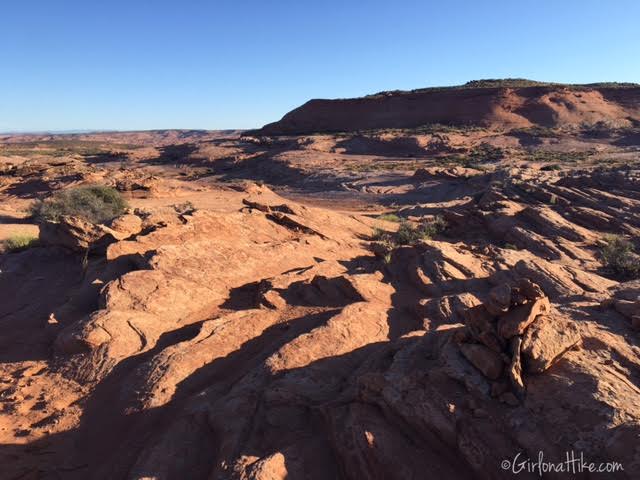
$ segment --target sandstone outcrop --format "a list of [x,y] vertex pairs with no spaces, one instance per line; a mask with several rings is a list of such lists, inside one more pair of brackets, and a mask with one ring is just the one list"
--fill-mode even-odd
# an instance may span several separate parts
[[[371,478],[513,478],[499,463],[516,455],[560,461],[571,448],[591,461],[621,461],[624,479],[639,477],[640,454],[633,446],[640,432],[640,338],[632,328],[638,321],[639,282],[622,282],[602,265],[599,241],[606,233],[639,234],[640,181],[631,169],[564,168],[543,170],[549,163],[520,157],[511,167],[485,162],[479,170],[436,166],[421,158],[375,158],[386,174],[366,184],[361,166],[364,154],[340,152],[367,148],[365,134],[347,138],[216,140],[210,134],[164,133],[187,143],[199,136],[207,142],[166,150],[142,146],[136,171],[121,170],[111,157],[101,158],[71,181],[149,180],[147,189],[126,190],[133,212],[102,227],[71,220],[53,227],[64,239],[0,257],[0,463],[6,478],[124,479]],[[376,257],[370,249],[372,228],[396,229],[394,223],[379,217],[382,210],[417,223],[444,216],[447,228]],[[452,133],[446,143],[491,141],[502,145],[508,157],[517,137],[470,129],[463,134]],[[44,186],[64,181],[57,174],[73,175],[77,160],[45,170],[25,164],[23,171],[38,189],[43,171],[51,174]],[[341,182],[327,187],[327,172],[300,173],[324,164],[340,169]],[[259,175],[276,179],[283,195],[244,180]],[[31,181],[11,176],[1,178],[6,197]],[[410,155],[428,148],[431,133],[402,145]],[[287,188],[292,177],[309,192]],[[375,141],[399,145],[379,134]]]
[[435,123],[459,125],[479,124],[494,128],[542,126],[561,126],[600,122],[629,122],[629,118],[638,119],[638,86],[631,87],[625,92],[627,100],[621,100],[619,90],[596,85],[592,86],[549,86],[479,87],[472,84],[457,87],[426,89],[403,92],[385,92],[360,98],[329,100],[312,100],[286,114],[281,120],[264,126],[257,133],[263,135],[280,135],[307,134],[317,132],[339,132],[391,128],[413,128]]
[[43,245],[58,246],[77,252],[98,251],[104,252],[108,245],[130,237],[140,232],[142,228],[142,220],[136,215],[128,214],[114,219],[109,226],[89,222],[78,217],[68,216],[63,216],[57,221],[46,221],[42,223],[40,229],[39,240]]

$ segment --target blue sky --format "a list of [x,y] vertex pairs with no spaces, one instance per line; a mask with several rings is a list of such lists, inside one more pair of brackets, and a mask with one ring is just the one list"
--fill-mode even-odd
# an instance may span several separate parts
[[313,1],[299,0],[225,1],[165,0],[56,1],[4,0],[0,6],[0,131],[28,130],[194,128],[252,128],[280,118],[283,114],[311,98],[353,97],[384,90],[456,84],[479,78],[520,77],[559,82],[640,81],[640,2],[635,0],[445,1]]

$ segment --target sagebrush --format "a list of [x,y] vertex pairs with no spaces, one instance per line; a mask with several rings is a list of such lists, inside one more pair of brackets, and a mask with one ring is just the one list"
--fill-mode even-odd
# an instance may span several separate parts
[[394,232],[390,232],[380,228],[374,228],[371,239],[383,247],[385,251],[389,252],[400,246],[411,245],[417,245],[420,241],[429,239],[444,231],[446,227],[446,223],[443,218],[438,216],[431,220],[415,224],[406,220],[401,220],[398,229]]
[[103,186],[84,186],[57,192],[47,199],[35,201],[31,209],[32,216],[39,221],[57,221],[64,215],[76,216],[93,223],[104,223],[124,213],[128,206],[121,194],[114,188]]
[[613,235],[605,238],[605,243],[601,250],[601,257],[603,264],[615,274],[625,279],[640,278],[640,256],[636,253],[634,244],[629,240],[617,235]]

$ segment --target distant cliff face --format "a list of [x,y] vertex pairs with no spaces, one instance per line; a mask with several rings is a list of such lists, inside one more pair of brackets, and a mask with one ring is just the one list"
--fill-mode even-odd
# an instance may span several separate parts
[[508,87],[459,87],[421,90],[409,92],[390,92],[354,99],[322,100],[312,100],[288,113],[279,121],[264,126],[258,133],[268,135],[307,134],[317,132],[334,132],[389,128],[410,128],[437,123],[457,125],[473,124],[491,128],[509,128],[537,126],[555,127],[565,125],[591,124],[602,121],[618,126],[626,126],[640,121],[640,85],[631,85],[622,87],[604,86],[547,85],[543,86]]

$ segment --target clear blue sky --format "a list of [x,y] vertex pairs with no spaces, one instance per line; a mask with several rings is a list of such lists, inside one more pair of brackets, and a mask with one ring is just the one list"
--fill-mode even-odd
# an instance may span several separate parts
[[640,81],[640,2],[634,0],[384,1],[317,1],[295,0],[175,1],[153,0],[57,1],[6,0],[0,7],[0,131],[25,130],[196,128],[249,128],[273,121],[310,98],[352,97],[383,90],[457,84],[478,78],[520,77],[557,82]]

